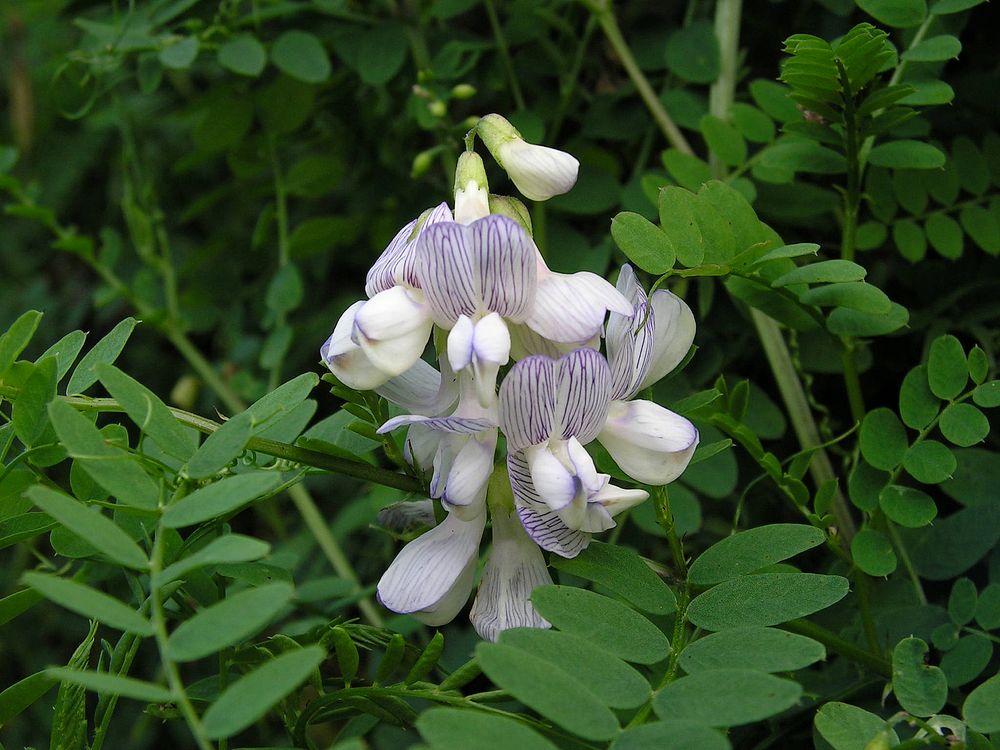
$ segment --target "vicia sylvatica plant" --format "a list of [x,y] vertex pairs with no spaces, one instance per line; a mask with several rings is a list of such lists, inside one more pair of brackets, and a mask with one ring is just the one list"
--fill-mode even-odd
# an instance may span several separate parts
[[242,2],[89,0],[71,5],[25,2],[0,11],[7,118],[0,127],[0,183],[4,269],[0,277],[0,748],[95,750],[182,748],[642,750],[1000,748],[1000,456],[996,440],[1000,178],[990,7],[973,0],[867,0],[753,5],[727,0],[660,8],[637,2]]

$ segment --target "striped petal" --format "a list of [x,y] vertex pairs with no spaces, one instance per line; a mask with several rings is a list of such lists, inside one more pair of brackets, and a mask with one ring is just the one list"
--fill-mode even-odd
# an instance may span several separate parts
[[543,442],[551,436],[554,424],[555,396],[555,361],[541,355],[528,357],[520,361],[511,369],[501,383],[499,419],[501,429],[506,437],[509,449],[513,451],[520,450]]
[[417,246],[417,275],[438,324],[450,329],[462,314],[473,317],[477,313],[494,312],[516,321],[524,320],[533,304],[536,275],[533,243],[518,223],[506,217],[491,214],[467,226],[454,223],[439,223],[429,228],[422,236]]
[[377,431],[380,434],[388,433],[400,427],[418,424],[422,426],[442,433],[459,434],[471,434],[490,429],[497,425],[488,418],[479,417],[475,418],[454,416],[442,417],[429,417],[418,415],[400,415],[386,421]]
[[518,506],[517,512],[524,529],[534,542],[541,548],[567,558],[574,558],[589,545],[591,537],[589,533],[568,528],[556,512],[547,509],[539,511],[525,506]]
[[632,314],[632,305],[613,287],[601,277],[589,272],[580,272],[569,275],[546,271],[539,277],[533,308],[525,321],[528,326],[543,337],[559,343],[572,343],[583,344],[600,334],[606,313],[610,310],[625,315]]
[[451,514],[440,524],[403,547],[377,585],[378,598],[385,607],[397,613],[413,615],[428,625],[441,625],[453,619],[465,604],[471,592],[480,542],[486,518],[484,513],[467,522]]
[[430,528],[436,524],[432,499],[423,499],[412,501],[404,501],[395,503],[379,510],[377,517],[378,523],[384,527],[401,534],[415,531],[422,528]]
[[633,311],[629,316],[613,312],[609,315],[605,336],[609,363],[612,375],[612,398],[625,400],[635,395],[651,364],[654,323],[654,316],[647,306],[647,297],[630,266],[625,264],[621,270],[616,288],[633,306]]
[[541,550],[526,534],[516,513],[492,513],[493,540],[489,556],[469,618],[477,632],[485,640],[494,641],[502,630],[517,627],[547,628],[551,625],[540,616],[531,603],[530,597],[535,587],[552,583]]
[[554,428],[552,434],[564,438],[575,437],[582,445],[594,440],[605,421],[611,392],[611,375],[607,362],[601,354],[594,349],[582,348],[569,353],[557,361],[554,381],[556,392],[554,411]]
[[472,436],[459,451],[450,468],[442,496],[442,501],[446,503],[448,508],[463,517],[480,513],[484,506],[488,482],[492,471],[497,438],[497,429],[491,429],[480,435]]
[[389,380],[375,389],[377,393],[391,402],[411,412],[436,414],[446,411],[455,402],[457,395],[456,380],[453,374],[447,373],[443,376],[434,367],[423,360],[418,359],[411,368],[402,374]]
[[415,248],[416,240],[427,227],[439,222],[452,220],[451,211],[446,203],[441,203],[436,207],[425,212],[417,219],[408,223],[399,231],[373,265],[366,277],[366,292],[369,298],[394,286],[404,284],[415,288],[419,287],[415,266]]
[[651,359],[651,363],[636,392],[652,385],[674,370],[687,354],[692,346],[696,330],[696,323],[692,312],[688,306],[681,298],[666,290],[657,290],[649,300],[653,308],[654,326]]

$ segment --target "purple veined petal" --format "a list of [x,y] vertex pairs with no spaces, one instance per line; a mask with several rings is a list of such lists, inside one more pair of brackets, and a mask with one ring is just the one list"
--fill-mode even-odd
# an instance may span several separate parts
[[515,503],[519,507],[528,507],[538,510],[546,510],[547,506],[539,495],[533,484],[529,464],[524,451],[513,451],[507,455],[508,476],[510,480]]
[[366,292],[369,298],[396,285],[404,284],[418,289],[419,285],[415,269],[415,244],[420,235],[427,227],[439,222],[452,220],[451,211],[446,202],[422,213],[420,217],[404,226],[397,234],[372,266],[366,277]]
[[681,298],[666,290],[657,290],[652,296],[650,301],[655,319],[655,325],[652,335],[651,365],[635,392],[650,386],[675,369],[688,353],[694,340],[696,329],[695,317],[689,307]]
[[452,222],[440,222],[429,227],[422,233],[416,244],[416,275],[432,310],[435,322],[444,328],[450,329],[461,315],[473,316],[479,307],[480,297],[476,279],[472,232],[467,226]]
[[471,591],[480,542],[486,518],[484,513],[467,522],[451,514],[440,524],[408,544],[402,549],[377,584],[378,597],[383,605],[394,612],[414,615],[427,624],[440,625],[450,621],[463,607]]
[[569,529],[556,512],[547,509],[539,510],[525,506],[517,506],[517,512],[520,520],[529,537],[541,548],[567,558],[574,558],[589,545],[591,534]]
[[530,328],[543,337],[559,343],[585,343],[600,334],[606,313],[610,310],[625,315],[632,314],[632,305],[613,287],[604,279],[590,272],[579,272],[569,275],[548,271],[539,275],[533,308],[525,321]]
[[508,217],[497,215],[490,215],[470,225],[478,275],[478,286],[484,311],[494,312],[515,322],[522,322],[531,311],[534,300],[537,274],[536,251],[534,244],[521,225]]
[[386,528],[401,534],[414,531],[424,527],[430,528],[436,525],[432,500],[428,499],[411,501],[401,501],[381,509],[376,516],[379,524]]
[[561,345],[544,338],[524,324],[509,324],[508,328],[511,338],[511,359],[520,360],[532,355],[542,355],[553,359],[557,359],[577,345]]
[[495,422],[488,418],[482,417],[462,417],[458,416],[436,417],[427,417],[419,415],[400,415],[386,421],[377,431],[380,434],[388,433],[400,427],[411,425],[419,425],[425,428],[445,433],[456,434],[472,434],[493,428],[497,426]]
[[485,506],[486,490],[493,467],[494,455],[497,439],[497,429],[492,429],[481,435],[473,435],[459,451],[452,464],[445,484],[442,500],[450,506],[463,517],[481,512]]
[[517,451],[543,442],[551,436],[554,425],[555,395],[555,362],[545,356],[531,356],[520,361],[511,369],[501,383],[499,417],[500,427],[506,437],[510,450]]
[[418,359],[410,369],[375,389],[377,393],[391,402],[411,412],[427,414],[438,414],[447,411],[455,402],[457,398],[456,378],[450,372],[442,374],[424,360]]
[[547,447],[538,446],[525,451],[530,469],[531,482],[537,495],[546,506],[553,510],[561,510],[573,501],[578,491],[578,482],[576,478]]
[[550,624],[540,616],[531,603],[530,596],[536,587],[552,583],[541,550],[526,534],[515,512],[508,513],[502,511],[492,514],[493,541],[483,576],[469,618],[481,638],[492,641],[504,630],[516,627],[548,628]]
[[411,424],[408,430],[404,447],[404,458],[409,465],[422,472],[431,470],[441,441],[446,434],[432,430],[420,424]]
[[626,402],[614,401],[610,405],[606,422],[597,438],[624,472],[639,482],[656,486],[666,484],[678,478],[690,462],[699,440],[698,431],[690,421],[650,401],[635,400]]
[[366,303],[362,300],[355,303],[346,310],[338,321],[332,334],[322,346],[320,352],[323,362],[340,381],[349,387],[358,390],[369,390],[382,385],[391,377],[372,363],[362,349],[352,341],[352,334],[357,313]]
[[605,422],[611,393],[610,370],[604,357],[594,349],[583,348],[572,351],[555,362],[555,376],[556,398],[554,409],[554,421],[552,435],[563,438],[576,437],[581,444],[589,443],[597,436]]
[[612,398],[627,399],[634,395],[649,369],[652,355],[652,337],[655,320],[654,312],[648,306],[647,297],[630,266],[626,264],[621,270],[616,288],[634,305],[632,315],[622,315],[616,312],[610,313],[605,334],[609,366],[612,374]]

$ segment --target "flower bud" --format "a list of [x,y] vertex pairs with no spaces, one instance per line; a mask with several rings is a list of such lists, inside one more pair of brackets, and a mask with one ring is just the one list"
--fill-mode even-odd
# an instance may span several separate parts
[[455,207],[454,216],[456,222],[467,224],[490,214],[488,184],[482,159],[479,155],[471,151],[466,151],[460,156],[456,170],[455,186]]
[[490,114],[480,120],[477,126],[477,133],[499,164],[504,168],[519,191],[531,200],[541,201],[566,192],[576,183],[579,166],[579,161],[569,154],[552,148],[527,143],[513,125],[500,115]]
[[506,196],[491,194],[489,197],[489,212],[492,214],[499,214],[515,220],[526,230],[529,235],[532,235],[532,225],[530,215],[526,206],[520,200],[510,196]]
[[423,151],[419,153],[414,157],[411,168],[411,178],[418,178],[424,175],[431,167],[440,148],[435,147]]
[[442,118],[447,114],[447,107],[446,103],[440,100],[436,100],[429,103],[428,108],[429,112],[435,117]]
[[477,89],[471,85],[464,82],[453,87],[451,91],[451,98],[462,100],[469,99],[476,95]]

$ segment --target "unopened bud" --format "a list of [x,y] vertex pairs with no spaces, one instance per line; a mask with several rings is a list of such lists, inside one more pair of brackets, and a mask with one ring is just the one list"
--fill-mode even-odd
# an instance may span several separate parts
[[425,174],[433,164],[438,152],[440,151],[440,147],[435,147],[421,152],[416,155],[413,160],[411,170],[411,178],[417,178]]
[[200,381],[193,375],[187,374],[180,377],[175,384],[170,393],[170,400],[180,408],[184,410],[192,410],[196,403],[200,389]]
[[530,215],[527,208],[521,200],[510,196],[497,195],[491,194],[489,197],[489,210],[491,214],[497,214],[505,216],[515,220],[526,230],[529,235],[532,235],[532,225]]
[[447,114],[447,106],[445,102],[440,100],[435,100],[428,105],[429,112],[435,117],[442,118]]
[[454,190],[455,198],[455,221],[461,223],[470,223],[489,214],[488,185],[483,162],[480,156],[472,151],[466,151],[459,157],[456,173]]
[[480,120],[477,126],[477,133],[497,161],[505,170],[519,191],[530,200],[542,201],[567,192],[575,184],[580,163],[570,154],[551,148],[527,143],[513,125],[500,115],[490,114]]
[[460,100],[470,99],[476,95],[477,89],[471,85],[466,83],[462,83],[454,86],[451,91],[451,97]]

